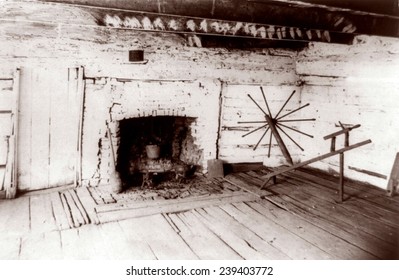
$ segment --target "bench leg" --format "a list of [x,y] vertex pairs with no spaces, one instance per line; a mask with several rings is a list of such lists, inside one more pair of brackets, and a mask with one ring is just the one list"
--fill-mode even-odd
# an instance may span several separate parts
[[391,197],[393,197],[395,193],[396,186],[398,185],[398,181],[393,179],[389,179],[387,190],[387,195]]
[[339,188],[339,195],[338,202],[343,202],[344,198],[344,153],[340,153],[340,171]]

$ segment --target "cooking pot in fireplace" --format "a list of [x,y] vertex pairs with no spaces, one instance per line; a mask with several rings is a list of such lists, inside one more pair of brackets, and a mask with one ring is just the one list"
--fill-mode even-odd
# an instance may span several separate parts
[[145,149],[146,149],[147,158],[152,159],[158,159],[160,155],[160,147],[157,145],[146,145]]

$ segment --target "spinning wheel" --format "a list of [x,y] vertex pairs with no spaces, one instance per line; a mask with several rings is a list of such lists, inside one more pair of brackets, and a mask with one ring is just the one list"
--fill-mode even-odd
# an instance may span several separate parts
[[268,148],[268,157],[270,157],[272,138],[274,137],[278,144],[284,156],[289,164],[293,165],[292,159],[288,150],[279,132],[280,131],[298,147],[301,151],[305,150],[283,129],[287,129],[294,132],[304,135],[308,137],[313,138],[313,136],[285,124],[291,122],[296,122],[315,121],[315,118],[303,119],[287,119],[285,118],[297,112],[310,105],[309,103],[306,104],[298,108],[284,114],[280,116],[286,106],[295,93],[295,89],[274,117],[271,112],[264,92],[262,87],[260,87],[261,92],[264,100],[267,112],[248,94],[248,96],[261,111],[264,115],[265,120],[257,121],[249,121],[237,122],[240,124],[260,124],[262,125],[253,130],[241,136],[245,137],[257,131],[265,129],[265,130],[261,137],[252,150],[256,150],[261,142],[264,138],[270,129],[270,134]]

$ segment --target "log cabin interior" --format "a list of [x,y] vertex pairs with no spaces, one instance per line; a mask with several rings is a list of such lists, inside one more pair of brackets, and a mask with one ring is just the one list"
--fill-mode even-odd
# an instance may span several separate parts
[[44,0],[2,0],[0,11],[0,259],[220,259],[296,259],[383,260],[399,258],[399,155],[398,137],[399,117],[399,5],[397,0],[344,1],[302,0],[158,0],[154,1]]

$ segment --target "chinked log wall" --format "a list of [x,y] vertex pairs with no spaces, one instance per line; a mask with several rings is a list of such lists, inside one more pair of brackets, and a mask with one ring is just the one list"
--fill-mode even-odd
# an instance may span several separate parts
[[[277,146],[273,145],[272,158],[267,159],[267,147],[263,145],[255,151],[251,150],[261,134],[248,139],[240,136],[255,127],[238,126],[237,121],[253,120],[261,116],[247,94],[262,102],[259,86],[263,85],[272,107],[278,108],[295,88],[299,92],[290,109],[296,108],[299,102],[303,104],[310,102],[311,106],[300,112],[304,118],[316,117],[317,121],[313,123],[302,123],[299,129],[315,135],[313,141],[306,138],[298,140],[305,149],[305,153],[299,153],[296,147],[289,143],[288,149],[293,152],[293,161],[304,160],[329,150],[328,143],[324,143],[321,137],[331,132],[340,120],[345,124],[363,124],[353,135],[353,141],[371,138],[374,143],[347,157],[347,169],[351,167],[346,174],[350,177],[371,182],[381,187],[386,187],[386,179],[380,177],[388,175],[397,149],[396,144],[398,120],[396,115],[398,87],[397,83],[398,53],[398,41],[394,39],[362,37],[352,46],[317,43],[297,56],[295,52],[266,49],[245,51],[221,49],[209,49],[188,47],[186,38],[178,35],[132,31],[101,27],[97,27],[93,18],[82,10],[74,7],[51,6],[51,14],[47,4],[30,2],[17,4],[9,2],[0,6],[0,66],[0,80],[12,78],[13,67],[42,67],[55,65],[69,67],[84,66],[86,82],[86,111],[95,109],[102,118],[91,123],[85,118],[83,141],[83,179],[85,183],[97,184],[101,178],[107,180],[109,169],[106,143],[99,148],[99,143],[105,134],[105,121],[112,105],[109,98],[111,81],[122,84],[126,80],[153,82],[165,81],[172,82],[196,81],[210,84],[217,80],[220,84],[219,110],[221,114],[217,141],[214,145],[220,158],[231,162],[260,161],[264,159],[267,166],[285,163]],[[141,65],[128,63],[128,49],[143,48],[149,63]],[[338,165],[335,158],[314,165],[325,170],[336,169]],[[42,22],[62,18],[62,22],[71,22],[71,24],[58,24]],[[358,171],[375,171],[379,177]],[[15,18],[28,21],[14,21]],[[2,126],[0,131],[8,131]]]
[[[255,111],[254,105],[244,93],[249,93],[260,96],[259,86],[263,85],[267,93],[285,100],[297,83],[298,78],[295,72],[295,52],[272,50],[247,50],[210,49],[189,47],[186,38],[180,35],[145,32],[98,27],[92,17],[76,7],[51,6],[51,14],[48,5],[41,3],[24,3],[15,4],[11,2],[1,6],[0,37],[1,41],[0,56],[0,72],[8,73],[2,76],[12,77],[12,69],[19,67],[70,67],[83,66],[85,72],[86,90],[85,111],[83,129],[83,156],[82,161],[83,183],[95,185],[106,182],[108,178],[110,155],[105,123],[112,109],[115,90],[133,82],[160,83],[160,82],[181,84],[187,82],[192,82],[203,88],[212,88],[212,92],[217,95],[217,116],[223,111],[223,117],[214,119],[215,122],[221,121],[214,138],[213,151],[208,156],[221,158],[232,162],[253,161],[262,161],[268,150],[264,147],[253,152],[251,146],[255,141],[242,142],[241,135],[255,128],[248,126],[237,129],[237,120],[245,120],[244,116],[240,118],[236,116]],[[148,64],[131,64],[128,60],[128,51],[136,48],[143,48]],[[274,158],[267,160],[272,165],[284,163],[277,150]],[[44,22],[56,18],[62,18],[61,22],[71,22],[71,24],[56,24]],[[15,17],[23,21],[14,21]],[[218,142],[220,148],[216,151]],[[160,84],[159,91],[163,92]],[[210,113],[204,110],[203,114]],[[256,117],[262,118],[260,114]]]
[[[386,177],[390,174],[398,147],[398,134],[399,121],[397,108],[399,108],[399,40],[393,38],[358,36],[353,45],[347,46],[339,45],[315,44],[308,49],[300,53],[296,63],[296,71],[303,81],[302,92],[302,102],[314,104],[309,109],[310,113],[318,120],[313,124],[303,123],[303,130],[312,130],[318,142],[316,146],[303,140],[305,151],[300,159],[305,160],[329,151],[329,141],[322,140],[323,136],[340,129],[338,121],[351,125],[361,124],[361,127],[351,132],[349,142],[353,144],[368,139],[372,139],[373,143],[348,153],[345,159],[345,175],[351,178],[371,183],[386,189],[387,183]],[[333,157],[311,165],[324,170],[339,171],[339,157]],[[340,145],[344,145],[343,139]]]

